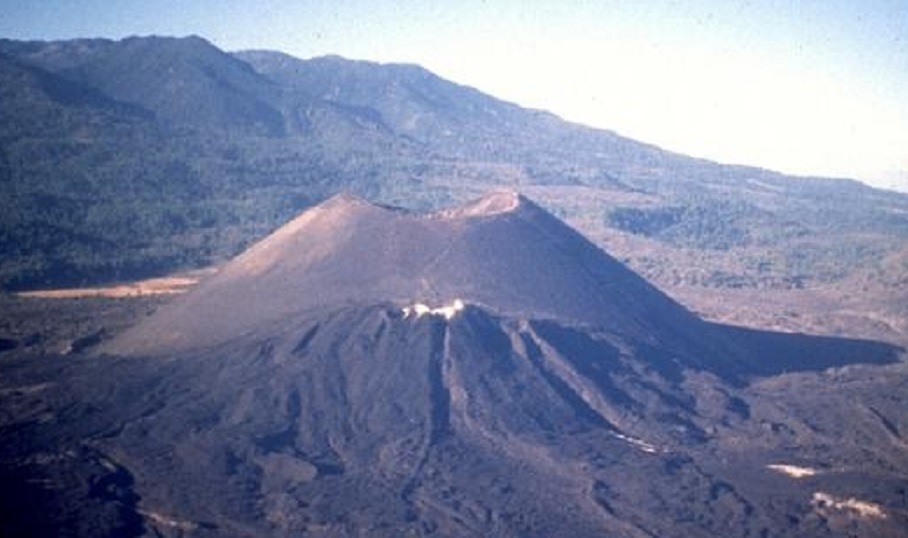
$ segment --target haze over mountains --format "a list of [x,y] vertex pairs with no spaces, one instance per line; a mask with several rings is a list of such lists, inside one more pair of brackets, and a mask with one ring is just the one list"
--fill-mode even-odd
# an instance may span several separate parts
[[904,536],[907,520],[903,349],[876,342],[752,331],[705,323],[531,201],[512,192],[495,192],[465,206],[424,214],[375,205],[345,193],[309,209],[225,265],[219,273],[101,346],[100,354],[38,357],[24,353],[0,360],[0,479],[0,531],[16,535],[223,536],[718,536]]
[[[861,280],[905,265],[908,230],[908,197],[844,180],[791,178],[760,169],[721,165],[678,155],[604,131],[567,123],[546,112],[528,110],[442,79],[415,65],[378,65],[330,57],[302,60],[272,51],[225,53],[198,36],[182,39],[150,37],[118,41],[0,42],[0,175],[5,195],[0,227],[0,276],[8,289],[104,282],[221,262],[309,206],[344,188],[372,200],[423,210],[469,199],[493,186],[518,187],[661,285],[682,289],[791,289]],[[893,292],[887,287],[871,290],[885,297]]]
[[6,289],[102,283],[218,263],[217,273],[175,299],[53,300],[0,296],[0,534],[44,536],[686,536],[904,536],[908,527],[905,346],[908,336],[908,197],[844,180],[787,177],[770,171],[705,162],[507,103],[410,65],[382,65],[330,57],[301,60],[275,51],[224,52],[200,38],[0,42],[0,276]]

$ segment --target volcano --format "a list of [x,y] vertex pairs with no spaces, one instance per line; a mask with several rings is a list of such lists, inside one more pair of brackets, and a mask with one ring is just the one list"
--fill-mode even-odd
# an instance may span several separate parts
[[[95,355],[5,365],[5,377],[19,384],[2,393],[15,418],[3,422],[4,528],[9,532],[185,536],[706,536],[901,535],[908,522],[904,493],[907,453],[892,402],[855,405],[851,390],[887,368],[902,368],[898,348],[874,342],[758,332],[704,322],[534,203],[513,192],[496,192],[464,207],[423,215],[375,205],[343,193],[307,211],[227,264],[219,273],[107,343]],[[830,376],[853,381],[844,392],[824,382]]]
[[307,211],[238,257],[197,291],[107,348],[115,354],[156,354],[188,350],[273,331],[282,320],[298,318],[308,312],[376,304],[440,306],[458,301],[503,316],[555,319],[592,326],[636,338],[676,338],[703,331],[702,324],[687,311],[544,210],[518,194],[506,191],[493,193],[465,207],[425,215],[374,205],[348,194],[338,195]]

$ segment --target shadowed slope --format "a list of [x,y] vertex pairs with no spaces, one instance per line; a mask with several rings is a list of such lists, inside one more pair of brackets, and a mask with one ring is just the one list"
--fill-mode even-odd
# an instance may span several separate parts
[[287,317],[319,308],[390,301],[400,305],[420,303],[436,306],[459,299],[503,314],[553,318],[592,326],[641,339],[677,339],[692,332],[709,331],[704,323],[561,222],[525,198],[513,193],[499,191],[461,208],[423,215],[373,205],[349,195],[337,196],[304,213],[230,262],[218,275],[106,348],[111,353],[147,354],[166,353],[219,344],[243,334],[251,334]]
[[886,364],[897,360],[898,348],[875,342],[746,330],[704,322],[528,199],[513,192],[494,192],[470,204],[430,214],[419,214],[372,204],[349,194],[340,194],[299,215],[226,265],[217,275],[109,343],[102,351],[123,355],[160,355],[186,353],[243,341],[269,339],[284,322],[332,310],[391,303],[405,313],[418,303],[427,312],[459,302],[484,308],[487,312],[517,319],[554,320],[559,323],[611,335],[635,346],[645,346],[688,368],[705,369],[728,379],[837,367],[856,362]]
[[[853,458],[852,443],[840,450],[839,430],[852,431],[853,423],[826,432],[809,429],[810,414],[792,417],[774,409],[778,396],[745,391],[708,372],[693,371],[670,350],[558,322],[501,317],[469,304],[448,320],[443,315],[405,315],[396,304],[326,308],[276,321],[266,334],[248,336],[169,360],[103,357],[40,361],[30,370],[15,362],[1,364],[6,380],[17,379],[23,390],[0,390],[4,409],[22,409],[18,422],[0,416],[0,466],[16,470],[0,488],[1,498],[34,478],[65,487],[65,493],[41,490],[41,509],[57,528],[70,529],[73,513],[99,518],[99,529],[135,528],[137,519],[145,532],[194,536],[405,535],[474,536],[747,536],[769,529],[772,536],[848,536],[848,528],[863,535],[896,536],[907,519],[899,512],[896,486],[881,485],[873,498],[888,517],[859,521],[842,531],[827,528],[808,504],[816,483],[783,481],[765,467],[781,456],[836,463]],[[837,485],[833,475],[820,484],[841,496],[866,498],[874,469],[904,463],[896,420],[872,414],[854,438],[875,440],[869,448],[879,463],[849,470],[848,483]],[[32,507],[12,520],[25,530],[44,518]],[[80,447],[92,447],[84,462],[72,460]],[[29,457],[35,445],[51,456]],[[90,497],[96,482],[107,497]],[[842,412],[825,404],[822,414]]]
[[[118,533],[203,536],[687,536],[899,536],[906,523],[902,469],[908,466],[899,401],[883,401],[864,391],[855,407],[854,385],[828,386],[826,374],[769,377],[789,371],[812,371],[859,362],[894,363],[898,350],[881,344],[747,331],[704,323],[534,204],[514,193],[495,193],[467,206],[427,215],[411,214],[340,195],[305,213],[235,259],[217,275],[111,342],[105,352],[154,358],[78,355],[61,360],[0,362],[0,501],[26,489],[40,501],[19,514],[16,503],[0,502],[0,531],[25,534],[50,527],[80,535],[87,518],[101,536]],[[792,462],[808,462],[824,474],[813,481],[778,476]],[[880,517],[839,517],[829,513],[852,498]]]
[[92,87],[121,102],[141,106],[147,111],[172,124],[219,129],[239,129],[276,135],[283,133],[283,120],[275,102],[279,93],[275,86],[255,73],[248,65],[221,51],[202,38],[133,37],[118,41],[90,39],[61,42],[27,42],[3,41],[0,46],[23,60],[70,80]]

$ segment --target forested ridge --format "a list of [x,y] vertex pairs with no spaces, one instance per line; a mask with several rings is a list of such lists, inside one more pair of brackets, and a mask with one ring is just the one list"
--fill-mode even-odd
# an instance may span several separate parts
[[[415,65],[361,63],[333,56],[302,60],[273,51],[223,52],[201,38],[146,37],[114,41],[95,39],[54,42],[0,41],[0,283],[7,290],[92,284],[146,276],[222,262],[305,208],[345,188],[372,200],[423,210],[467,199],[495,187],[510,186],[526,191],[599,242],[629,238],[623,259],[652,278],[710,286],[790,287],[845,278],[857,271],[872,271],[903,250],[908,233],[908,196],[872,189],[853,181],[788,177],[761,169],[722,165],[679,155],[605,131],[568,123],[548,113],[525,109],[442,79]],[[700,251],[706,268],[680,263]]]

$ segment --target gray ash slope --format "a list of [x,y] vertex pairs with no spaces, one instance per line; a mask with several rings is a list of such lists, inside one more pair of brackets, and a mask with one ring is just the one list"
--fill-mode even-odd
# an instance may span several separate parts
[[140,278],[224,261],[294,215],[343,188],[375,200],[425,210],[468,199],[494,186],[517,186],[601,242],[665,285],[788,289],[886,269],[880,258],[902,252],[908,233],[908,195],[875,190],[853,181],[794,178],[755,168],[722,165],[680,155],[606,131],[568,123],[547,112],[526,109],[441,78],[417,66],[350,61],[335,57],[302,60],[271,51],[230,54],[199,38],[144,37],[114,41],[99,39],[45,42],[0,41],[0,172],[5,204],[0,214],[0,287],[11,290],[78,286]]
[[[463,208],[427,215],[411,214],[340,195],[308,211],[234,260],[216,276],[113,340],[98,355],[0,362],[2,506],[0,532],[18,534],[213,536],[795,536],[904,535],[908,516],[905,500],[905,418],[900,418],[897,349],[872,342],[760,333],[704,323],[527,199],[499,192]],[[781,463],[819,469],[814,477],[798,480],[766,467]],[[879,363],[834,370],[843,383],[832,387],[822,369],[859,362]],[[463,309],[432,312],[459,299]],[[430,310],[418,316],[411,307],[424,302]],[[867,379],[882,379],[869,391]]]
[[302,214],[233,260],[216,276],[165,311],[107,347],[113,354],[135,354],[186,351],[269,330],[279,321],[309,311],[389,302],[402,306],[419,303],[436,306],[459,300],[505,315],[556,319],[594,326],[637,339],[676,338],[706,330],[702,323],[686,310],[537,205],[512,191],[499,191],[458,209],[422,214],[375,205],[349,194],[340,194]]

